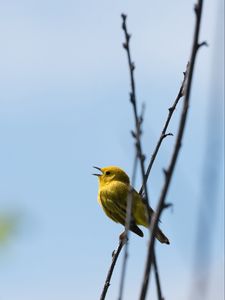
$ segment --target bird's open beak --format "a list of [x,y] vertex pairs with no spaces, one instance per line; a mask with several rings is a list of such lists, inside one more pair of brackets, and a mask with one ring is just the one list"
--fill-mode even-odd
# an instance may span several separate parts
[[[101,168],[94,166],[92,167],[102,172]],[[103,174],[95,174],[97,173],[91,175],[97,176],[98,176],[98,177],[102,175]]]

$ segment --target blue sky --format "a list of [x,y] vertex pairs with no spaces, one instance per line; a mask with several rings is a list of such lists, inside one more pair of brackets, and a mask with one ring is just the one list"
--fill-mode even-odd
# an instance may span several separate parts
[[[128,13],[128,27],[132,35],[131,46],[136,68],[135,74],[139,106],[145,101],[146,107],[144,124],[143,147],[148,160],[157,141],[169,108],[178,91],[190,52],[194,24],[193,1],[154,2],[120,1],[21,1],[0,1],[0,160],[0,213],[18,215],[20,221],[16,232],[4,247],[0,245],[0,300],[22,300],[98,299],[110,260],[111,253],[117,244],[117,238],[123,228],[107,219],[97,204],[97,180],[91,175],[93,166],[119,165],[130,175],[132,170],[134,150],[130,132],[133,127],[133,117],[129,99],[129,80],[126,55],[122,47],[123,38],[120,13]],[[199,202],[205,189],[202,185],[203,167],[208,164],[204,157],[209,157],[209,162],[215,160],[217,179],[217,190],[213,227],[211,278],[208,299],[222,300],[224,255],[223,176],[222,140],[223,98],[223,34],[222,30],[223,16],[222,1],[205,1],[200,39],[208,41],[210,47],[201,49],[197,58],[189,117],[182,148],[167,200],[175,205],[162,215],[162,227],[171,240],[171,246],[157,245],[158,258],[164,293],[167,299],[187,299],[192,285],[192,271]],[[129,260],[124,299],[136,299],[139,294],[146,254],[148,235],[146,230],[144,240],[131,234]],[[171,137],[164,141],[149,181],[151,205],[155,208],[163,181],[162,169],[167,165],[175,139]],[[121,266],[121,258],[116,269],[107,299],[117,299]],[[207,153],[207,145],[210,141],[209,129],[213,132],[215,153]],[[170,127],[171,132],[175,133],[180,111],[179,105]],[[138,175],[136,189],[142,181]],[[214,109],[216,114],[209,114]]]

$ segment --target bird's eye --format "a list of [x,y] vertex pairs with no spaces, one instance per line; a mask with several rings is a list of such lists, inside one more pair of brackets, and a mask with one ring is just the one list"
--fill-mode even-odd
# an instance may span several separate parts
[[106,171],[105,175],[106,173],[106,175],[110,175],[110,171]]

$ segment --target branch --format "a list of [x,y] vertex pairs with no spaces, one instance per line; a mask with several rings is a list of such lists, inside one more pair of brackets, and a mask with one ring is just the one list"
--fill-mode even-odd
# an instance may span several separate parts
[[153,262],[155,273],[154,271],[155,275],[156,285],[158,297],[159,300],[164,300],[164,297],[162,295],[161,285],[159,276],[158,267],[156,259],[156,255],[154,250],[153,257]]
[[104,300],[107,292],[108,290],[109,285],[110,287],[110,282],[114,269],[116,263],[119,255],[125,243],[125,239],[121,238],[117,249],[113,251],[112,257],[112,261],[108,272],[107,275],[104,286],[102,292],[101,297],[100,295],[100,300]]
[[121,276],[119,292],[118,300],[122,300],[123,293],[124,287],[125,278],[126,270],[128,255],[128,250],[129,230],[132,213],[133,199],[132,186],[134,186],[135,182],[136,173],[137,169],[137,165],[138,159],[137,155],[135,155],[134,164],[132,174],[131,185],[130,185],[128,194],[127,198],[126,217],[125,226],[124,237],[126,240],[124,255],[123,260]]
[[173,136],[173,134],[171,133],[166,133],[171,119],[174,112],[179,101],[184,95],[184,90],[185,84],[187,77],[187,73],[188,65],[187,63],[186,71],[182,74],[184,74],[184,77],[178,93],[173,104],[168,110],[168,115],[164,126],[159,139],[154,150],[146,172],[142,186],[139,192],[141,194],[143,194],[144,188],[144,182],[147,183],[148,178],[157,155],[162,142],[167,136]]
[[150,273],[154,255],[154,251],[155,233],[157,229],[160,216],[165,206],[165,201],[174,170],[177,160],[180,149],[186,123],[189,105],[190,99],[190,94],[192,82],[195,61],[197,52],[201,44],[199,44],[199,36],[200,26],[202,11],[203,0],[199,0],[195,6],[195,10],[196,20],[194,36],[189,68],[187,76],[187,82],[186,86],[182,112],[179,125],[178,132],[174,149],[170,163],[168,168],[165,173],[165,180],[158,203],[156,212],[151,222],[151,236],[149,242],[148,249],[148,253],[143,283],[141,289],[140,300],[145,300],[147,291],[149,281]]
[[[132,136],[134,137],[136,141],[136,145],[137,155],[139,159],[140,163],[141,169],[142,178],[144,179],[145,175],[145,171],[144,164],[145,157],[143,154],[141,142],[141,133],[142,135],[141,126],[143,121],[143,117],[142,114],[139,118],[137,110],[136,92],[134,76],[135,65],[133,61],[132,63],[130,51],[130,46],[129,42],[130,42],[131,35],[129,34],[128,33],[126,25],[126,20],[127,16],[124,14],[121,15],[122,19],[122,28],[124,32],[125,36],[125,41],[123,44],[123,46],[127,53],[128,62],[130,74],[131,88],[130,97],[130,101],[133,107],[134,116],[135,122],[135,132],[132,132]],[[144,186],[144,190],[147,204],[149,207],[149,202],[146,182],[143,182]]]
[[[145,180],[146,174],[145,176],[145,172],[144,163],[145,157],[142,150],[141,141],[141,135],[142,133],[141,126],[143,122],[144,107],[142,107],[142,111],[139,117],[137,109],[136,93],[134,75],[135,65],[131,58],[130,45],[130,41],[131,35],[127,32],[126,20],[127,16],[124,14],[122,14],[122,28],[124,32],[125,36],[125,42],[123,46],[127,53],[128,62],[130,75],[131,88],[130,97],[130,101],[133,107],[134,116],[135,122],[135,132],[132,132],[132,136],[133,136],[136,142],[136,148],[137,158],[139,159],[141,168],[141,172],[143,184],[142,184],[145,195],[146,204],[148,209],[149,215],[149,223],[150,221],[150,210],[148,194],[147,189],[147,180]],[[155,254],[154,255],[154,267],[157,287],[158,299],[163,300],[162,295],[158,270]],[[125,272],[125,265],[124,267],[121,280],[122,284],[124,282]],[[124,266],[127,259],[127,251],[128,245],[126,245],[126,252],[124,258]],[[122,298],[122,293],[123,285],[121,285],[119,300],[123,299]],[[130,211],[130,215],[127,216],[130,221],[131,213],[131,209]],[[129,220],[128,225],[129,225]]]

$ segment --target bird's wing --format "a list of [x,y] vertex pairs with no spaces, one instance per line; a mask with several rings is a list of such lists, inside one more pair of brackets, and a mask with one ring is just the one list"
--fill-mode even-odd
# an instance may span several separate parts
[[[148,207],[146,199],[143,195],[140,195],[133,187],[132,189],[133,194],[134,192],[134,196],[137,201],[138,203],[139,201],[139,208],[142,207],[141,211],[142,209],[142,211],[146,210],[147,212],[147,207]],[[152,217],[155,212],[151,207],[152,206],[149,206],[149,210],[150,218]],[[159,223],[161,223],[161,221],[159,218]],[[144,226],[146,226],[145,224]]]
[[[140,200],[146,207],[147,209],[147,202],[145,197],[144,196],[144,195],[139,194],[133,187],[132,189],[132,193],[133,191],[134,195],[138,195],[141,197],[138,197]],[[149,211],[151,215],[154,213],[154,210],[150,207],[149,206]]]
[[108,192],[104,191],[101,191],[100,194],[100,201],[104,210],[108,217],[109,217],[116,222],[118,222],[124,225],[125,224],[126,214],[126,207],[122,201],[113,195]]
[[[102,205],[103,209],[109,218],[113,219],[112,220],[125,226],[126,220],[126,203],[123,198],[115,198],[111,199],[110,196],[103,192],[100,192],[100,201]],[[129,229],[141,237],[143,237],[143,233],[139,227],[137,225],[133,217],[133,215],[131,215],[130,224]]]

